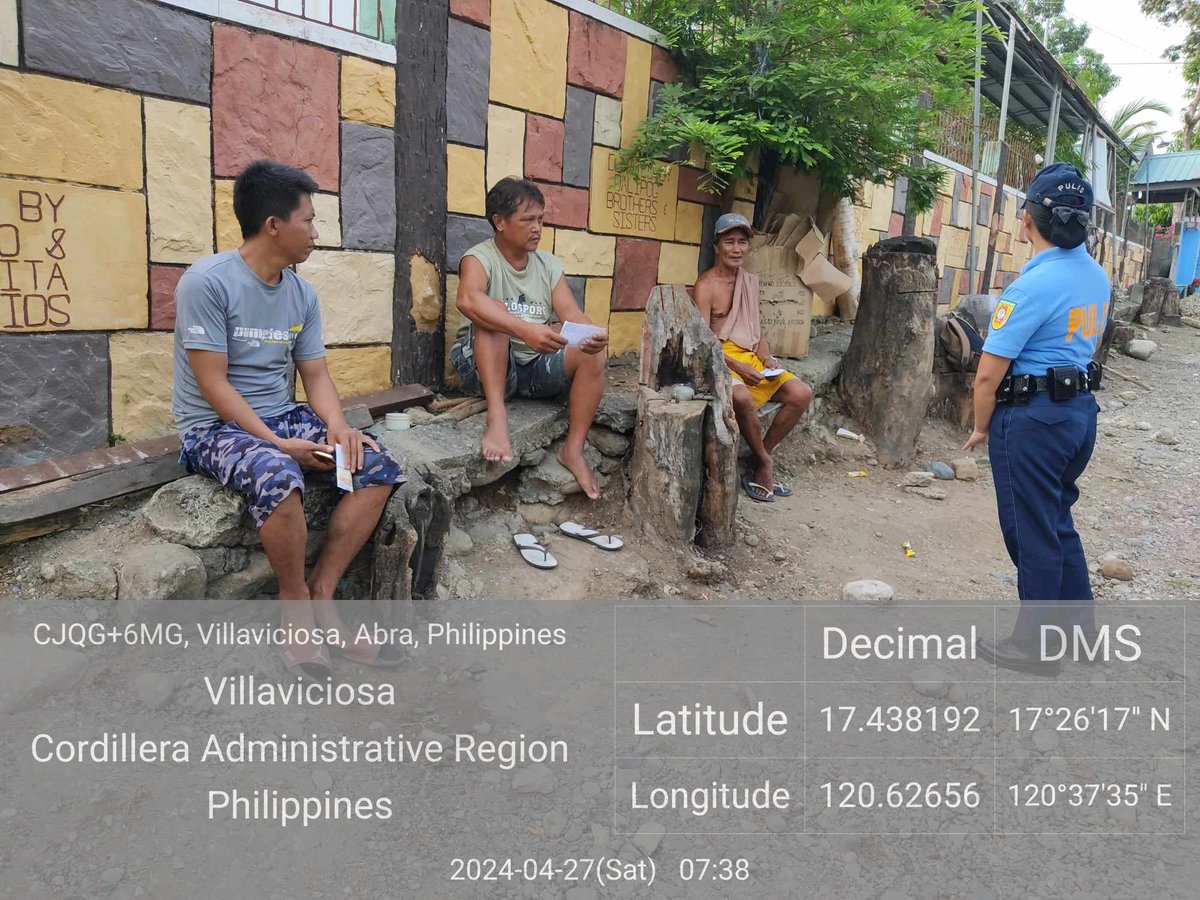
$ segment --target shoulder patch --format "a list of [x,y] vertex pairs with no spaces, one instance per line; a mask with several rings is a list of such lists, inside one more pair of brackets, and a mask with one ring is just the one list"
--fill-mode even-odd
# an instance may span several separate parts
[[999,330],[1006,324],[1015,308],[1016,303],[1010,300],[1001,299],[995,308],[991,322],[991,330]]

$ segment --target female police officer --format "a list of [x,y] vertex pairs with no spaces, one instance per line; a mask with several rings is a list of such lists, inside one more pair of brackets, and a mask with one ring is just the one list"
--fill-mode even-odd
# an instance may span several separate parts
[[1094,190],[1072,164],[1056,163],[1037,172],[1029,186],[1022,218],[1036,253],[997,303],[974,384],[975,427],[963,449],[988,443],[1001,529],[1008,552],[1017,568],[1021,608],[1011,637],[998,642],[979,641],[978,655],[1008,669],[1053,676],[1059,670],[1061,653],[1056,644],[1043,645],[1042,625],[1058,625],[1070,639],[1076,625],[1090,637],[1095,630],[1093,603],[1085,554],[1071,517],[1071,507],[1080,494],[1075,483],[1088,464],[1095,442],[1097,406],[1090,389],[1099,386],[1099,367],[1088,367],[1106,321],[1111,286],[1103,270],[1088,254],[1085,243]]

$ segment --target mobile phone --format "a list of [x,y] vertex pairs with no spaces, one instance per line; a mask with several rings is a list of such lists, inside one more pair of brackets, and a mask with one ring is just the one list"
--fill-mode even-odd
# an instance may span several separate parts
[[321,450],[314,450],[312,452],[315,457],[325,460],[331,463],[335,462],[334,456],[329,452]]

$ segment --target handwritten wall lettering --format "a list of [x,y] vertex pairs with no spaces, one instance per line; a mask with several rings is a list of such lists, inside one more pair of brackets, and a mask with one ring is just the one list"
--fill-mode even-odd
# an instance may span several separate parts
[[593,232],[624,235],[668,241],[674,240],[678,185],[678,171],[673,166],[662,184],[649,180],[635,181],[631,178],[624,179],[618,188],[614,189],[617,156],[614,151],[598,146],[593,152],[590,198],[589,229]]
[[104,330],[147,326],[145,202],[141,195],[73,186],[0,178],[0,331]]

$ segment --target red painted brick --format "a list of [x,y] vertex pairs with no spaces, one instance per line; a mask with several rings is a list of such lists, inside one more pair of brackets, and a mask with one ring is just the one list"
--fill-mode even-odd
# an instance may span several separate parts
[[450,12],[452,16],[479,24],[485,27],[490,27],[490,12],[491,0],[450,0]]
[[151,265],[149,275],[151,304],[150,311],[150,328],[154,330],[173,330],[175,325],[176,306],[175,299],[175,290],[178,282],[186,269],[182,267]]
[[235,177],[252,161],[266,157],[304,169],[325,192],[339,190],[339,66],[337,53],[272,35],[254,34],[229,25],[215,24],[213,34],[212,112],[215,174],[221,177]]
[[720,194],[711,193],[700,188],[699,183],[704,171],[688,166],[679,166],[678,198],[682,200],[710,205],[718,205],[720,201]]
[[932,212],[930,231],[930,237],[936,237],[940,236],[945,208],[944,201],[940,199],[935,202]]
[[546,205],[544,219],[546,224],[554,226],[578,229],[587,229],[589,206],[589,194],[587,189],[566,187],[561,185],[552,185],[544,184],[539,186],[546,200]]
[[901,235],[903,231],[904,217],[902,213],[892,213],[889,224],[888,237],[897,237]]
[[568,49],[568,83],[618,98],[623,97],[627,44],[627,36],[622,32],[582,14],[571,11],[570,16],[570,27]]
[[651,79],[667,83],[677,80],[680,76],[680,69],[672,54],[662,46],[654,45],[652,49],[651,66]]
[[994,197],[995,191],[994,185],[980,180],[980,189],[981,195],[989,197],[989,198]]
[[525,158],[525,177],[539,180],[557,182],[562,182],[564,143],[564,123],[558,120],[530,113],[526,117]]
[[659,260],[661,244],[657,241],[623,238],[617,238],[614,283],[611,309],[621,311],[635,311],[644,309],[649,294],[657,284]]

